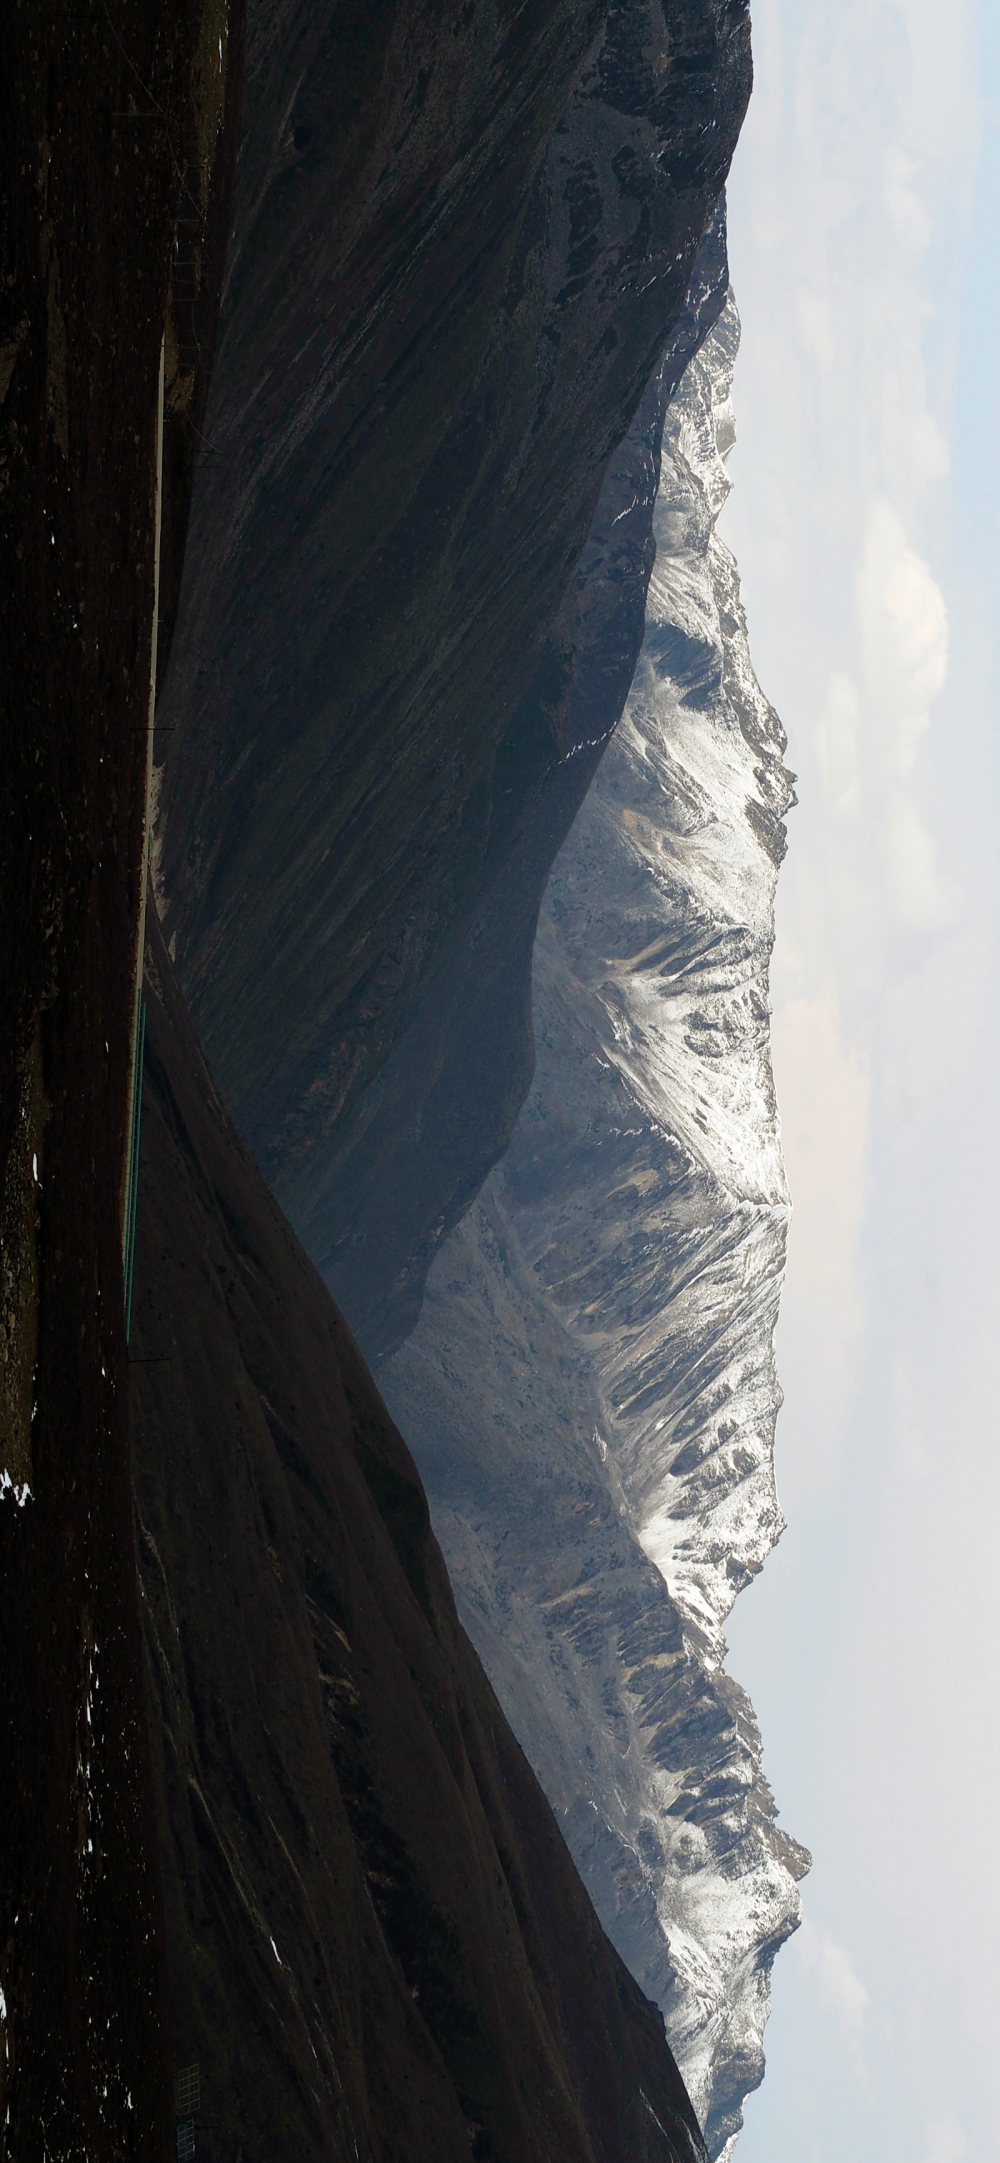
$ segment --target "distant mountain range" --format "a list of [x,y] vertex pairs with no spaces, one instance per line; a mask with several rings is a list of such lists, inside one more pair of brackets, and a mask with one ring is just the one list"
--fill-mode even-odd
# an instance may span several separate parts
[[[750,1705],[723,1668],[725,1613],[781,1529],[770,1458],[778,1394],[771,1347],[788,1221],[767,1045],[767,973],[789,785],[781,726],[753,679],[735,568],[714,527],[725,496],[737,319],[729,293],[721,183],[749,79],[743,7],[631,0],[596,17],[558,116],[545,114],[571,29],[554,13],[514,72],[497,46],[490,92],[428,32],[426,107],[359,107],[352,164],[331,163],[319,114],[334,91],[336,53],[317,44],[290,115],[280,100],[287,29],[251,18],[245,127],[232,249],[174,649],[160,708],[156,886],[170,948],[226,1102],[375,1368],[423,1473],[464,1618],[617,1948],[663,2013],[713,2157],[729,2157],[745,2094],[760,2079],[771,1960],[796,1921],[804,1855],[777,1825]],[[433,100],[482,111],[462,166],[446,168]]]
[[6,691],[0,866],[6,1031],[0,1034],[2,1690],[0,2100],[11,2159],[34,2163],[40,2137],[100,2163],[177,2154],[352,2163],[701,2163],[730,2155],[746,2090],[760,2077],[771,1959],[795,1923],[803,1853],[778,1827],[750,1706],[723,1668],[725,1613],[775,1538],[773,1333],[788,1216],[768,1058],[767,964],[789,786],[781,727],[753,680],[734,564],[718,540],[737,323],[728,289],[723,188],[752,82],[746,0],[450,0],[194,2],[171,29],[154,0],[114,1],[89,28],[51,7],[11,31],[10,264],[0,339]]
[[782,1530],[771,1461],[778,1392],[771,1346],[784,1264],[788,1209],[769,1056],[767,984],[775,884],[791,790],[783,730],[753,677],[735,562],[715,530],[729,487],[723,460],[735,436],[730,395],[739,324],[731,296],[667,410],[644,643],[625,713],[555,864],[543,903],[534,958],[535,1081],[505,1157],[433,1266],[418,1329],[380,1372],[387,1398],[418,1456],[465,1623],[558,1815],[605,1926],[647,1991],[660,2003],[713,2157],[729,2159],[745,2094],[761,2080],[771,1961],[799,1916],[795,1885],[809,1859],[777,1824],[751,1705],[723,1668],[725,1615]]

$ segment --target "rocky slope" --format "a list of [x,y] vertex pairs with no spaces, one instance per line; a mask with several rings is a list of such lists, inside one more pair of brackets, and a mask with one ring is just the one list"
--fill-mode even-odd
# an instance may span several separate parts
[[750,1704],[723,1668],[725,1614],[781,1530],[771,1459],[778,1393],[772,1351],[788,1210],[769,1060],[767,982],[774,889],[790,792],[781,727],[753,678],[735,565],[714,527],[729,486],[722,461],[734,435],[729,391],[739,326],[731,300],[667,413],[644,646],[625,715],[551,876],[535,950],[536,1079],[505,1160],[434,1265],[418,1330],[382,1371],[383,1388],[419,1459],[465,1621],[560,1818],[605,1924],[646,1989],[659,2001],[714,2157],[729,2157],[746,2091],[761,2079],[771,1960],[798,1917],[795,1883],[809,1860],[777,1825]]
[[704,2147],[656,2014],[604,1937],[548,1807],[461,1629],[416,1471],[334,1306],[221,1108],[192,1031],[156,924],[147,948],[148,1043],[132,1356],[132,1432],[137,1528],[177,2062],[200,2067],[199,2157],[306,2163],[459,2163],[704,2163]]
[[[531,1074],[528,979],[534,898],[586,786],[587,760],[562,768],[569,733],[596,734],[570,712],[576,658],[593,636],[575,577],[608,471],[682,314],[699,248],[719,197],[751,85],[745,0],[548,0],[528,6],[402,3],[360,13],[332,0],[256,0],[249,14],[247,83],[233,245],[175,646],[160,713],[159,879],[165,922],[198,1029],[241,1131],[298,1220],[310,1196],[309,1243],[368,1344],[401,1334],[415,1317],[426,1262],[505,1144]],[[493,965],[482,924],[533,820],[546,845],[525,923],[515,904]],[[474,1084],[479,1117],[463,1132],[470,1032],[456,1021],[481,994],[481,1022],[503,1015]],[[413,1032],[404,1085],[388,1085],[387,1065],[405,1030]]]

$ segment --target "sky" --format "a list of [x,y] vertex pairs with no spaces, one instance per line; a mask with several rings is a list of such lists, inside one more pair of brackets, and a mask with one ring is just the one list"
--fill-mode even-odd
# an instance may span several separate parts
[[1000,1926],[1000,1061],[1000,662],[994,625],[1000,580],[1000,424],[997,411],[1000,11],[973,0],[755,0],[755,91],[730,178],[730,269],[744,329],[734,388],[738,439],[721,531],[738,556],[757,675],[786,725],[799,794],[780,882],[772,985],[774,1058],[794,1216],[777,1351],[784,1396],[776,1463],[788,1531],[731,1619],[729,1665],[754,1698],[782,1822],[814,1852],[802,1930],[776,1961],[765,2086],[748,2104],[738,2163],[982,2163],[1000,2153],[995,2104]]

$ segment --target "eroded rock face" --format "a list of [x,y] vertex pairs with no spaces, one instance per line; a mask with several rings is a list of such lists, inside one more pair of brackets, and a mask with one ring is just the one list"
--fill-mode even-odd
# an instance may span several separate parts
[[753,678],[735,563],[714,529],[728,486],[722,458],[734,438],[730,390],[739,323],[731,300],[667,415],[645,640],[627,710],[551,876],[535,950],[536,1079],[505,1159],[433,1268],[419,1329],[383,1371],[383,1385],[420,1461],[464,1618],[560,1818],[603,1920],[644,1987],[659,2000],[713,2157],[730,2157],[744,2096],[761,2079],[771,1960],[798,1920],[796,1882],[809,1860],[777,1825],[750,1703],[724,1669],[723,1623],[737,1592],[759,1568],[782,1527],[771,1462],[778,1393],[772,1347],[789,1215],[769,1061],[767,979],[775,883],[790,792],[781,726]]

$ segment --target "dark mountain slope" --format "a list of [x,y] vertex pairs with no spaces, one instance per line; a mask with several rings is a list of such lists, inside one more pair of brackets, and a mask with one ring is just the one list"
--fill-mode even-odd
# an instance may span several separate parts
[[[159,881],[168,932],[197,1027],[236,1121],[279,1193],[297,1195],[364,1134],[364,1167],[322,1231],[327,1248],[346,1224],[350,1252],[330,1263],[344,1297],[372,1226],[388,1221],[406,1141],[450,1056],[454,1006],[485,903],[503,920],[497,885],[537,813],[553,854],[579,800],[552,772],[594,732],[570,713],[576,656],[591,634],[575,576],[612,454],[625,436],[684,305],[699,245],[719,198],[750,88],[749,20],[742,0],[616,0],[614,5],[401,5],[362,16],[330,0],[252,8],[235,234],[175,647],[162,709]],[[497,1086],[480,1099],[480,1135],[437,1163],[437,1192],[418,1195],[393,1249],[372,1254],[366,1302],[403,1272],[411,1311],[428,1252],[504,1144],[530,1072],[526,928],[514,927],[522,969]],[[405,1089],[380,1093],[386,1062],[405,1027],[422,1033]]]
[[402,1341],[417,1321],[429,1265],[506,1145],[531,1081],[535,1057],[531,1012],[531,958],[541,897],[560,846],[586,794],[623,709],[642,641],[647,590],[654,554],[652,524],[665,411],[690,358],[716,321],[728,288],[724,203],[720,203],[698,252],[684,309],[628,430],[609,462],[590,534],[574,574],[567,693],[556,742],[529,697],[494,761],[489,819],[472,923],[463,914],[442,939],[410,1022],[400,1030],[368,1095],[331,1152],[310,1152],[281,1182],[282,1200],[371,1361],[378,1360]]
[[166,330],[167,583],[183,536],[191,468],[177,431],[196,426],[207,383],[237,133],[241,0],[102,0],[94,7],[57,0],[8,0],[0,19],[0,1449],[0,2153],[21,2163],[52,2157],[158,2163],[172,2143],[170,2078],[130,1508],[122,1254],[154,640],[160,364]]
[[471,2154],[501,2163],[689,2163],[704,2153],[658,2019],[603,1936],[553,1819],[460,1627],[416,1472],[331,1301],[222,1111],[194,1039],[157,926],[151,926],[147,967],[149,1015],[133,1352],[132,1429],[138,1534],[178,2060],[201,2064],[204,2126],[197,2134],[199,2156],[462,2163]]

